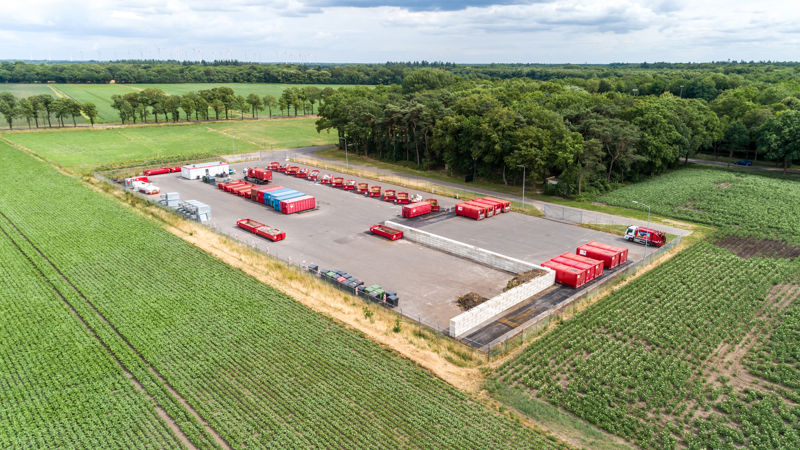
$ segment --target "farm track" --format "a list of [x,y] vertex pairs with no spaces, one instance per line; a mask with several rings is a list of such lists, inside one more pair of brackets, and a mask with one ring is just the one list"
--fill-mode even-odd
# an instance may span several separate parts
[[[44,265],[49,266],[65,284],[69,286],[80,299],[95,313],[102,323],[110,329],[144,365],[149,372],[165,387],[173,398],[177,402],[202,425],[205,430],[213,439],[218,446],[225,449],[231,448],[223,438],[219,435],[153,366],[143,356],[69,279],[24,233],[6,214],[0,211],[0,216],[5,223],[13,229],[13,233],[23,240],[38,256]],[[4,227],[0,226],[0,230],[9,239],[24,258],[31,264],[87,330],[100,344],[114,361],[118,364],[125,376],[130,379],[133,385],[146,396],[162,419],[185,446],[192,449],[197,448],[177,423],[158,402],[153,394],[146,389],[142,382],[125,363],[91,324],[86,318],[67,297],[66,293],[61,290],[45,273],[41,267],[36,263],[31,255],[24,250],[20,244]]]

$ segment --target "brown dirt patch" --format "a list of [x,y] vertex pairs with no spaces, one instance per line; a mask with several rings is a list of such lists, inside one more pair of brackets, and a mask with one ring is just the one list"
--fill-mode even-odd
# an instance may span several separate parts
[[706,211],[696,208],[693,204],[687,203],[685,203],[677,207],[677,209],[682,210],[690,211],[698,213],[706,213]]
[[755,257],[764,257],[776,259],[781,259],[786,258],[791,259],[800,256],[800,248],[792,244],[777,240],[753,238],[736,236],[727,236],[716,241],[715,244],[719,247],[724,248],[734,253],[739,257],[747,259]]
[[724,183],[719,183],[715,184],[715,187],[719,189],[726,189],[732,185],[734,183],[730,182],[722,182]]
[[506,291],[539,277],[544,275],[548,272],[540,269],[532,269],[532,270],[518,274],[510,280],[504,290]]
[[474,292],[470,292],[459,297],[456,302],[459,307],[462,311],[466,311],[471,309],[483,303],[489,299]]

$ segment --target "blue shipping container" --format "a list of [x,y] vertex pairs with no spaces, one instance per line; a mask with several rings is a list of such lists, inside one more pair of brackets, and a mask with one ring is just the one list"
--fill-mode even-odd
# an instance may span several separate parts
[[282,193],[293,192],[297,192],[294,190],[289,188],[285,188],[283,189],[266,192],[264,194],[264,203],[271,206],[271,199],[277,194]]
[[307,194],[296,191],[292,193],[287,193],[282,195],[273,197],[271,206],[276,210],[280,210],[280,202],[286,200],[294,198],[306,196]]

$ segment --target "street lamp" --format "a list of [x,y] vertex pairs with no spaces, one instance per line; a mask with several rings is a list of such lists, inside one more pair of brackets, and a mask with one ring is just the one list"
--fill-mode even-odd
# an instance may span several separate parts
[[678,97],[682,99],[682,95],[684,87],[684,85],[680,85],[680,97]]
[[638,95],[638,89],[634,88],[633,90],[632,88],[632,92],[634,97]]
[[517,167],[521,167],[523,168],[523,172],[522,199],[522,209],[524,212],[525,208],[525,186],[526,170],[526,166],[524,165],[517,165]]
[[[650,226],[650,206],[640,202],[633,200],[632,201],[633,203],[639,205],[646,206],[648,209],[647,227],[649,230]],[[646,263],[647,252],[647,249],[649,242],[646,238],[645,241],[645,249],[643,258]]]
[[347,142],[346,137],[342,137],[344,138],[340,138],[340,142],[342,139],[344,142],[345,151],[346,155],[346,166],[349,171],[349,161],[348,150],[348,146]]

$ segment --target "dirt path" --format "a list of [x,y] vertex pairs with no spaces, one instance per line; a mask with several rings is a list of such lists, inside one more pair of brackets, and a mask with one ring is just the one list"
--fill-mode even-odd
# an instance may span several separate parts
[[265,148],[262,145],[250,140],[237,136],[231,134],[226,131],[214,129],[210,127],[206,126],[205,128],[207,131],[223,135],[224,136],[243,141],[252,145],[260,149]]
[[[69,98],[74,100],[76,100],[67,94],[51,85],[48,85],[49,89],[54,92],[55,95],[60,98]],[[88,121],[90,120],[88,116],[82,111],[81,110],[80,114],[84,119]]]

